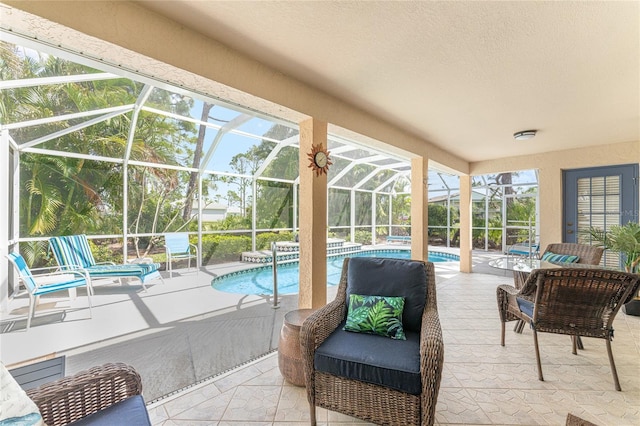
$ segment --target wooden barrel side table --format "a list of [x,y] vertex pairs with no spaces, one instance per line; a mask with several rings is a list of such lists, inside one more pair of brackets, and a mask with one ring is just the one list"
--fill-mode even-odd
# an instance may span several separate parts
[[306,318],[314,312],[314,309],[299,309],[288,312],[285,316],[279,340],[278,351],[278,361],[280,372],[287,382],[297,386],[305,386],[304,370],[300,345],[300,330],[302,325]]

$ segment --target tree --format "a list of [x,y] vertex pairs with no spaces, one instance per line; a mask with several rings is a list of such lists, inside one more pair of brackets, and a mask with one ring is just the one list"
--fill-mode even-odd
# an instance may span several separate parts
[[[188,221],[191,217],[192,206],[198,177],[198,172],[192,172],[187,187],[185,198],[185,202],[183,214],[183,221]],[[206,130],[206,126],[202,124],[199,127],[197,140],[194,152],[192,167],[198,169],[201,161]],[[208,122],[210,110],[213,108],[213,105],[205,102],[203,102],[201,117],[201,121]]]
[[255,145],[249,151],[235,155],[230,162],[230,168],[240,176],[225,176],[221,178],[223,182],[236,188],[236,191],[231,192],[237,196],[228,199],[229,203],[237,200],[241,211],[241,215],[244,216],[247,214],[247,207],[251,200],[249,194],[251,193],[250,189],[253,182],[253,176],[258,169],[261,163],[264,158]]
[[[87,233],[121,233],[123,220],[123,159],[126,151],[132,120],[132,113],[124,113],[36,145],[53,151],[85,154],[83,158],[41,155],[23,152],[20,157],[21,191],[20,198],[21,236]],[[125,78],[43,85],[0,90],[0,111],[3,124],[94,110],[119,105],[135,105],[144,86]],[[185,201],[193,191],[189,189],[189,174],[162,168],[128,166],[129,182],[129,232],[160,232],[189,225],[179,214]],[[138,116],[129,159],[160,164],[177,165],[194,150],[194,162],[199,162],[195,127],[192,123],[142,111]],[[50,56],[30,57],[11,44],[0,43],[1,73],[3,80],[96,73],[96,70]],[[12,136],[19,145],[80,123],[87,118],[60,120],[36,126],[28,126],[10,131]],[[178,113],[189,114],[190,101],[182,99],[172,105],[171,93],[155,88],[147,101],[166,110],[171,107]],[[115,158],[114,162],[89,160],[93,156]],[[186,192],[176,190],[185,187]]]

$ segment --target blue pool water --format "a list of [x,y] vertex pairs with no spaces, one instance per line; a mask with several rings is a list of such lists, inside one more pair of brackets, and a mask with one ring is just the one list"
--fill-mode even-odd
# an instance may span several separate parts
[[[229,293],[260,295],[273,295],[273,278],[272,267],[269,265],[242,271],[221,275],[212,280],[212,288]],[[298,293],[299,277],[299,271],[298,262],[278,265],[278,294],[293,294]],[[327,258],[327,285],[337,285],[340,279],[343,261],[346,256],[336,256]],[[410,250],[375,250],[373,251],[364,251],[347,255],[351,257],[365,257],[410,258]],[[429,252],[429,261],[435,262],[458,261],[459,256],[435,252]]]

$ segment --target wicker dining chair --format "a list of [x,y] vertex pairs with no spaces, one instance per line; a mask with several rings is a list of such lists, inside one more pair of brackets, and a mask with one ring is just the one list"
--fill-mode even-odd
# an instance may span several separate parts
[[[542,259],[551,254],[560,255],[577,256],[576,264],[589,265],[598,265],[602,257],[604,250],[602,247],[591,246],[586,244],[570,243],[553,243],[548,245],[540,257]],[[526,281],[527,273],[514,271],[514,285],[517,289],[521,289]],[[521,333],[523,329],[523,323],[519,322],[515,327],[516,332]],[[578,339],[579,348],[583,350],[582,341]]]
[[[382,425],[430,425],[434,423],[436,405],[443,367],[444,344],[437,310],[435,276],[433,263],[398,259],[364,258],[344,259],[342,274],[335,300],[312,314],[302,325],[300,338],[306,387],[312,426],[316,423],[316,406]],[[348,310],[348,301],[351,294],[398,296],[406,297],[402,319],[407,341],[400,341],[385,337],[342,330]],[[329,373],[326,368],[331,362],[333,367]],[[405,370],[398,368],[401,363]]]
[[572,267],[574,268],[538,269],[531,272],[521,290],[509,285],[500,285],[497,289],[497,299],[501,326],[501,345],[505,347],[505,323],[509,321],[520,320],[530,324],[533,334],[539,380],[543,381],[537,332],[543,332],[571,335],[573,343],[573,355],[577,354],[578,340],[579,336],[605,339],[616,391],[621,390],[612,353],[611,342],[613,335],[613,321],[619,309],[631,299],[640,286],[640,275],[603,269]]
[[602,257],[604,250],[602,247],[593,246],[585,244],[571,243],[553,243],[548,245],[542,255],[543,258],[547,253],[551,253],[563,255],[569,255],[578,256],[578,260],[574,263],[593,265],[598,265]]

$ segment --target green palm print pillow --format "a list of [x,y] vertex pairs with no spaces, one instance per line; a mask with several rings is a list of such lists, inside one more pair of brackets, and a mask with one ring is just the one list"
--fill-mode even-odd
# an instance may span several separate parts
[[346,323],[343,329],[347,331],[375,334],[400,340],[406,340],[402,323],[402,317],[405,301],[404,297],[375,296],[351,294],[349,298],[349,305]]

